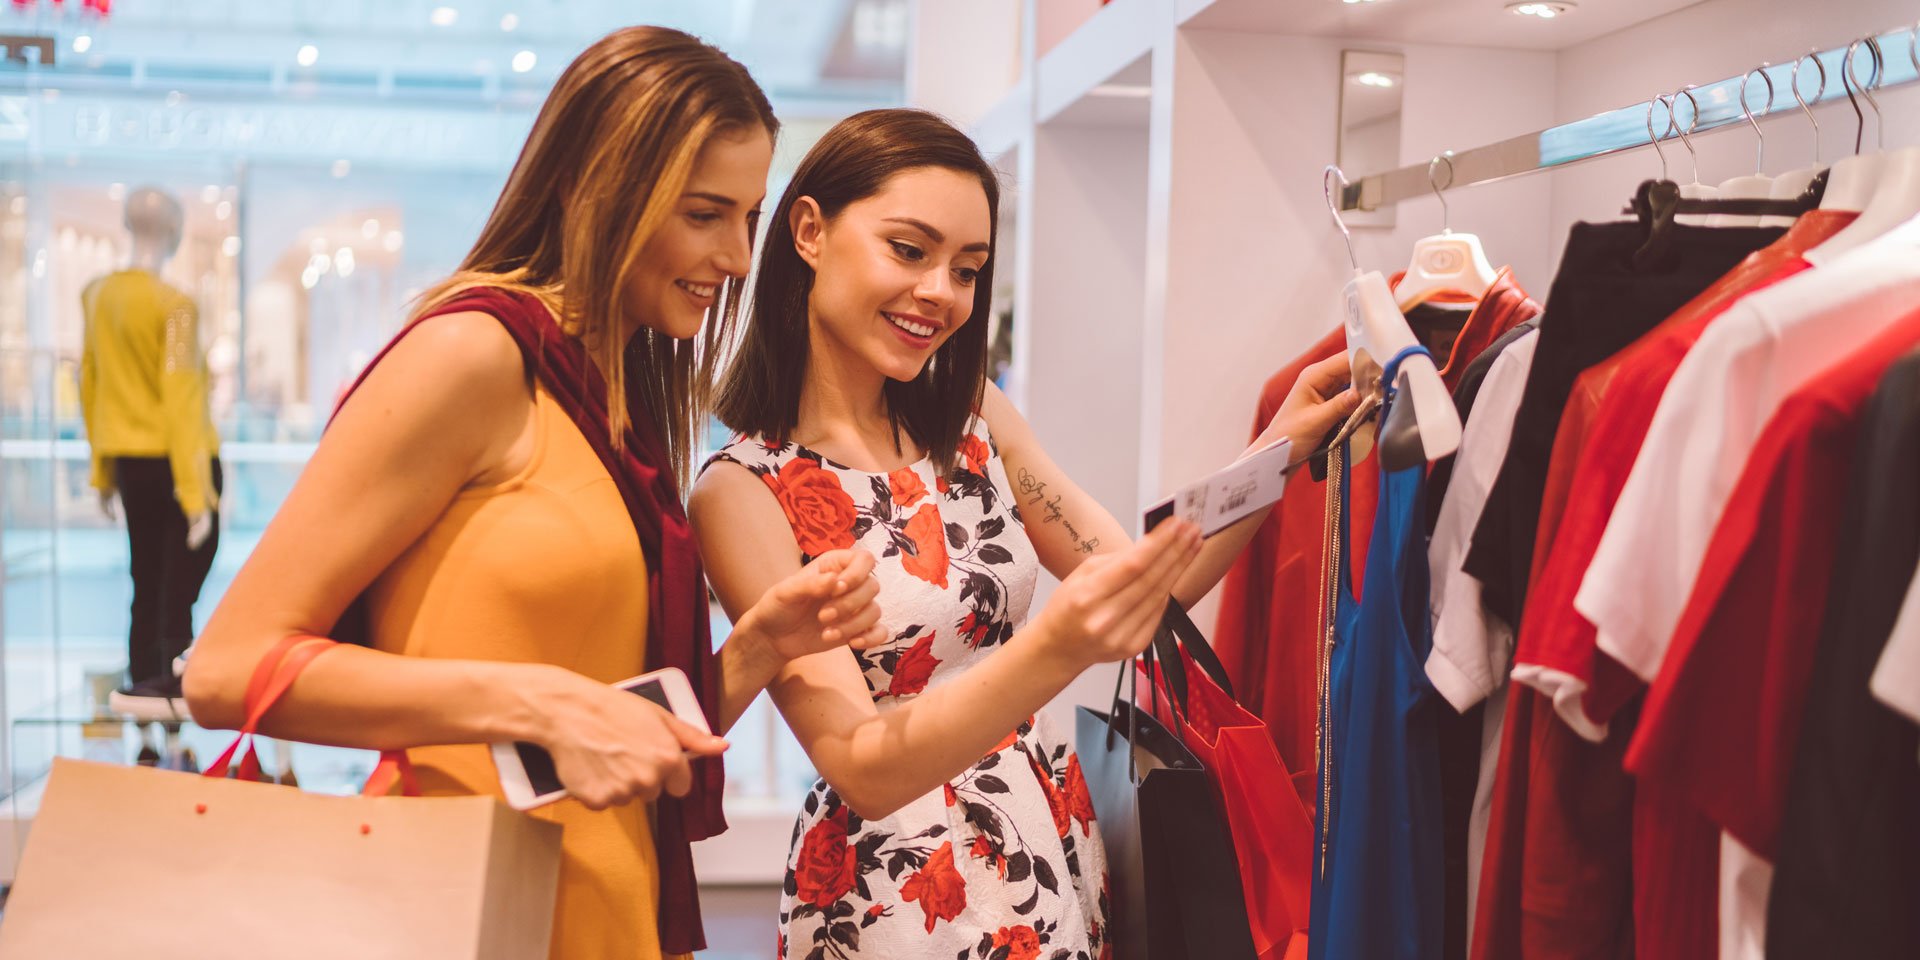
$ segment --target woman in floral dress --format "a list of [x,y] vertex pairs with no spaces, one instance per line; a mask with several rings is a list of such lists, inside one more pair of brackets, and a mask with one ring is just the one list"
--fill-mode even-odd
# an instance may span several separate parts
[[[1110,955],[1111,896],[1099,829],[1077,756],[1038,710],[1090,665],[1129,658],[1145,647],[1170,595],[1191,604],[1219,579],[1258,525],[1257,517],[1204,542],[1189,523],[1166,523],[1134,544],[1117,521],[1054,466],[1019,413],[986,380],[987,324],[967,321],[988,311],[998,195],[996,176],[967,138],[938,117],[906,109],[857,114],[828,131],[803,160],[772,218],[743,342],[724,379],[716,411],[741,436],[713,457],[689,504],[713,587],[728,612],[745,609],[769,587],[816,555],[849,547],[874,553],[886,638],[788,662],[768,690],[821,774],[796,824],[781,909],[780,958],[922,957],[985,960],[1096,960]],[[1259,443],[1281,436],[1319,437],[1353,407],[1344,369],[1326,363],[1309,371]],[[1028,610],[1041,567],[1063,579],[1048,604],[1029,620]]]

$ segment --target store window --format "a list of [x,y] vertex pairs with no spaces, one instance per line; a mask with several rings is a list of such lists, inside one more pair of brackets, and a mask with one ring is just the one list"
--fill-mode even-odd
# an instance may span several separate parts
[[[538,16],[546,7],[469,0],[452,23],[413,22],[403,7],[298,4],[250,6],[241,23],[191,6],[113,5],[110,16],[77,4],[15,3],[0,9],[4,32],[52,36],[55,64],[0,64],[0,584],[0,820],[28,815],[53,756],[126,760],[161,733],[99,718],[96,705],[125,668],[130,586],[126,532],[91,491],[77,376],[84,331],[79,295],[91,280],[127,265],[131,251],[122,212],[128,192],[151,185],[177,198],[185,213],[184,239],[162,278],[194,299],[226,474],[221,544],[195,614],[203,625],[300,473],[342,391],[399,327],[416,295],[455,268],[489,212],[547,87],[579,48],[630,20],[630,4],[606,0],[569,3],[567,17]],[[774,180],[840,115],[900,100],[899,37],[882,40],[863,19],[864,45],[842,42],[856,26],[846,10],[759,17],[690,5],[683,26],[737,53],[772,92],[785,128]],[[729,805],[789,817],[815,773],[764,696],[730,735]],[[371,766],[371,755],[298,746],[292,766],[307,788],[347,792]],[[228,736],[186,727],[177,743],[207,758]],[[727,625],[716,609],[716,643]]]

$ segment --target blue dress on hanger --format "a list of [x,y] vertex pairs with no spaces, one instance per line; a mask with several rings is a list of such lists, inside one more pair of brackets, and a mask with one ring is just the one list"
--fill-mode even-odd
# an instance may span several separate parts
[[[1344,459],[1338,478],[1337,542],[1343,546],[1334,572],[1334,634],[1320,706],[1319,804],[1309,934],[1309,960],[1426,960],[1443,954],[1444,886],[1437,716],[1439,700],[1423,669],[1431,646],[1427,553],[1422,518],[1426,464],[1383,474],[1362,599],[1356,602],[1344,546],[1348,541],[1350,466]],[[1385,382],[1392,385],[1401,361],[1413,348],[1386,365]],[[1381,423],[1393,401],[1390,388]]]

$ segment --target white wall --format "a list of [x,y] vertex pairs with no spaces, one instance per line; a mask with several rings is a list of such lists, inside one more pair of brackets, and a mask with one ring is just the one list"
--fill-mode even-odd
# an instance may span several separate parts
[[963,127],[969,126],[1000,101],[1018,80],[1022,65],[1023,3],[1019,0],[919,0],[913,5],[904,84],[907,104],[936,112]]
[[[1559,123],[1588,116],[1683,87],[1733,76],[1763,62],[1784,63],[1812,48],[1844,47],[1853,38],[1913,23],[1920,10],[1907,0],[1850,0],[1810,4],[1803,0],[1710,0],[1560,52],[1555,113]],[[1659,159],[1647,149],[1547,174],[1553,185],[1550,227],[1555,265],[1567,232],[1576,220],[1613,219],[1640,180],[1659,174]],[[1752,172],[1755,146],[1751,128],[1744,124],[1695,138],[1702,180],[1711,183]],[[1766,137],[1768,174],[1810,165],[1813,155],[1813,128],[1798,109],[1762,122]],[[1910,87],[1879,94],[1888,146],[1920,145],[1920,92]],[[1856,126],[1853,112],[1844,100],[1814,108],[1821,127],[1821,156],[1825,164],[1852,151]],[[1678,142],[1665,147],[1671,177],[1684,182],[1692,178],[1692,163]],[[1802,91],[1812,92],[1819,78],[1810,61],[1802,66]],[[1755,107],[1765,102],[1764,84],[1755,76],[1747,98]],[[1904,43],[1884,52],[1889,59],[1909,56]],[[1869,111],[1866,144],[1871,150],[1876,132]],[[1780,84],[1778,102],[1792,106],[1791,93]],[[1664,113],[1655,111],[1655,127],[1664,127]]]
[[[1155,123],[1169,128],[1156,144],[1149,175],[1148,297],[1139,504],[1107,504],[1123,517],[1137,516],[1139,506],[1231,459],[1245,447],[1263,381],[1337,324],[1337,301],[1352,268],[1322,193],[1322,169],[1334,156],[1341,49],[1394,49],[1386,45],[1220,31],[1184,30],[1155,62]],[[1412,45],[1399,48],[1407,58],[1400,163],[1421,162],[1444,150],[1471,146],[1551,123],[1554,65],[1551,54]],[[1478,231],[1495,263],[1512,263],[1524,285],[1545,292],[1549,183],[1536,179],[1507,182],[1450,197],[1455,229]],[[1361,265],[1390,272],[1404,267],[1414,241],[1441,227],[1437,200],[1403,203],[1395,228],[1354,231]],[[1195,613],[1199,624],[1213,622],[1212,599]],[[1036,366],[1030,396],[1049,389]],[[1074,438],[1047,438],[1055,446],[1077,442]]]

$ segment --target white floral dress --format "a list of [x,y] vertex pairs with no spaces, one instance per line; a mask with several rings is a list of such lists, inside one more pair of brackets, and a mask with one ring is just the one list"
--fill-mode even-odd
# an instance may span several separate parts
[[[975,960],[1101,960],[1112,955],[1107,936],[1111,908],[1104,853],[1078,758],[1041,718],[1024,723],[970,769],[882,820],[862,820],[823,779],[810,790],[794,832],[781,906],[780,960],[840,960],[857,957]],[[797,444],[739,438],[712,457],[742,465],[760,477],[782,506],[806,561],[829,550],[860,545],[876,556],[884,625],[894,638],[886,647],[855,653],[877,707],[884,711],[958,676],[1006,642],[1026,619],[1040,566],[984,423],[976,418],[948,477],[936,477],[928,459],[885,475],[847,468]]]

